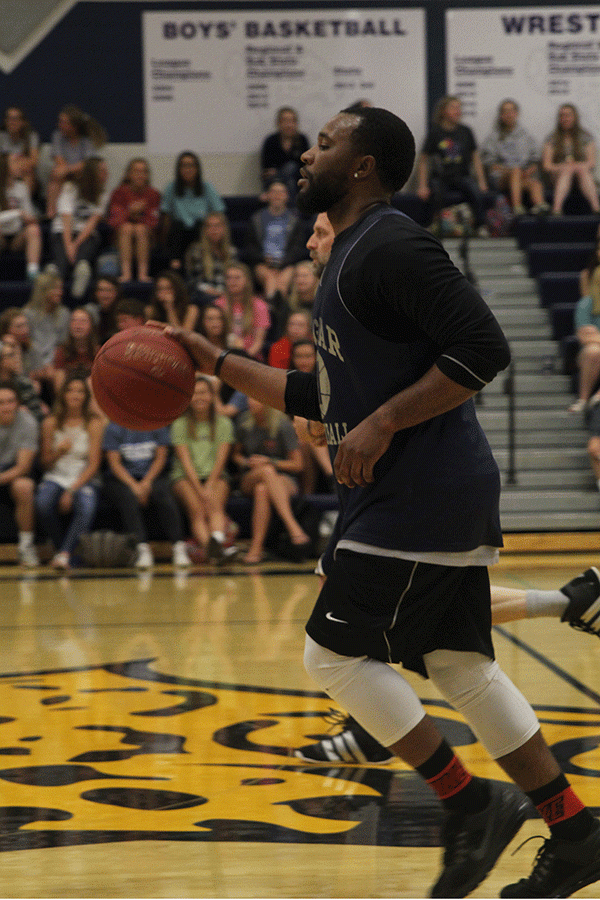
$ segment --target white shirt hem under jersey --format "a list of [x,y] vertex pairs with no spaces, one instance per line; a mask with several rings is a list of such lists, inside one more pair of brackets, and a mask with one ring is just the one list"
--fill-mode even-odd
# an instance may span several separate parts
[[377,556],[390,557],[434,565],[440,565],[452,567],[487,566],[495,565],[499,560],[499,548],[483,545],[470,551],[454,552],[416,552],[388,549],[342,538],[336,545],[336,550],[345,549],[358,553],[369,554]]

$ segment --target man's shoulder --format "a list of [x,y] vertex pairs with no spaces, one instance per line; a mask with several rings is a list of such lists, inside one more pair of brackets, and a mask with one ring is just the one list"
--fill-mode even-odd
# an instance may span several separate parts
[[430,232],[408,216],[399,211],[393,211],[379,217],[371,226],[366,228],[364,235],[365,240],[380,243],[395,242],[412,242],[418,240],[426,242],[441,249],[441,245],[437,238]]

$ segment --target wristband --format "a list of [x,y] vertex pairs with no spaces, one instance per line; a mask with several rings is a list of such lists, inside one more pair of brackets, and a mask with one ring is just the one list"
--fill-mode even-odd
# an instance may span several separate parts
[[217,359],[214,370],[214,377],[220,377],[221,368],[226,357],[232,352],[232,348],[222,351]]

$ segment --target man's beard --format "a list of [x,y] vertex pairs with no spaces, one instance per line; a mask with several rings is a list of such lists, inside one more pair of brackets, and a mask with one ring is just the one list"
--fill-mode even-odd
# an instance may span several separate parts
[[345,196],[345,181],[341,175],[336,179],[330,178],[326,183],[324,179],[313,179],[307,178],[307,186],[299,191],[296,197],[296,206],[302,215],[309,216],[328,211]]

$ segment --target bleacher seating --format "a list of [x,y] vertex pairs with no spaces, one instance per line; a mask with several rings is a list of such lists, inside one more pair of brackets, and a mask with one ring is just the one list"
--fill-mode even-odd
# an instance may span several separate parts
[[579,272],[586,266],[595,246],[594,242],[576,243],[571,241],[567,243],[559,242],[535,243],[530,244],[527,249],[528,267],[530,276],[535,277],[548,272]]
[[29,300],[32,288],[32,282],[24,280],[17,281],[0,281],[0,311],[12,306],[21,307]]
[[543,272],[537,278],[540,299],[541,305],[548,308],[557,303],[570,303],[575,304],[579,299],[579,272]]
[[555,303],[550,307],[549,311],[552,335],[552,339],[560,342],[563,338],[573,335],[574,331],[574,313],[576,304],[570,303]]
[[537,243],[564,242],[594,242],[600,223],[600,217],[592,215],[567,216],[539,218],[531,216],[525,216],[516,220],[513,226],[513,232],[521,249],[526,249],[530,244]]

